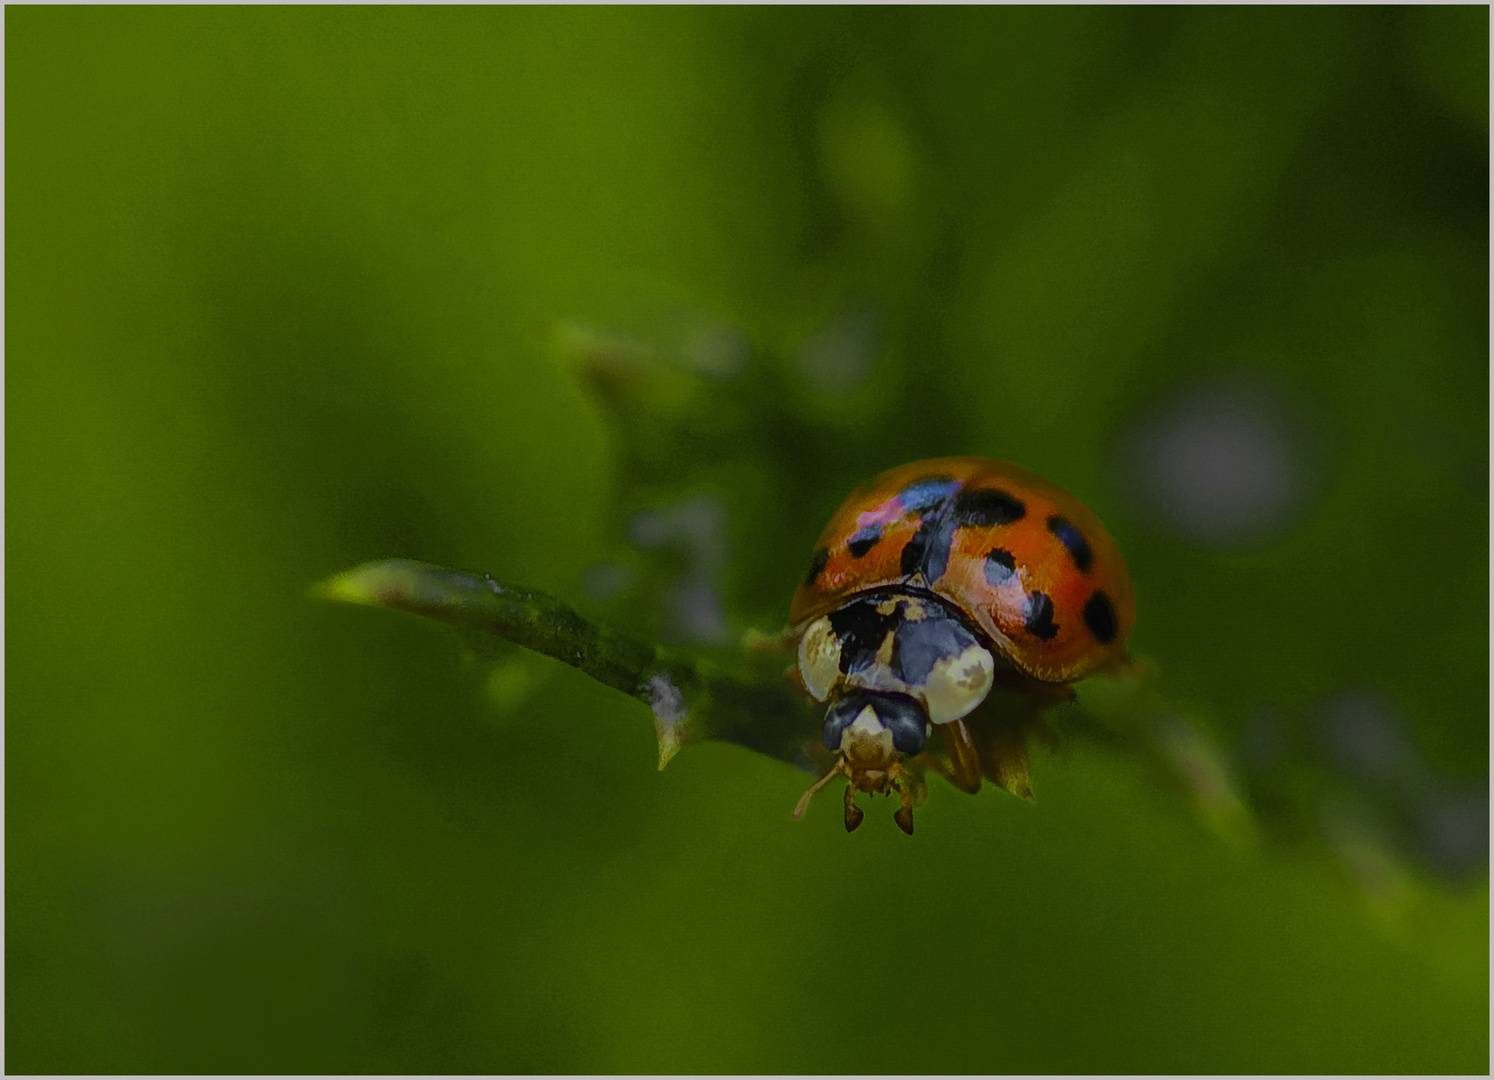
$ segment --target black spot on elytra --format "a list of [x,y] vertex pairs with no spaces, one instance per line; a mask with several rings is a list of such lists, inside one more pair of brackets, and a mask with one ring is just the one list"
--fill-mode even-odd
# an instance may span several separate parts
[[830,554],[828,549],[822,548],[813,553],[808,572],[804,582],[805,587],[814,585],[818,577],[823,570],[829,559]]
[[936,519],[926,517],[901,551],[900,568],[903,577],[909,577],[918,572],[926,550],[930,531],[936,526]]
[[894,673],[908,685],[916,687],[925,683],[935,664],[944,659],[956,657],[977,640],[962,624],[940,612],[931,611],[924,620],[904,622],[897,627],[894,639],[891,667]]
[[853,558],[861,558],[881,539],[883,530],[879,523],[861,528],[849,541],[847,547]]
[[1114,639],[1118,629],[1115,609],[1108,595],[1102,591],[1095,591],[1087,601],[1083,610],[1083,620],[1097,640],[1104,644],[1110,644]]
[[1088,572],[1093,562],[1093,552],[1086,538],[1072,523],[1062,516],[1054,515],[1047,519],[1048,529],[1064,546],[1069,552],[1077,568],[1082,572]]
[[1058,632],[1059,628],[1053,621],[1054,608],[1050,597],[1039,591],[1028,593],[1028,598],[1025,628],[1028,632],[1045,641],[1053,638]]
[[953,517],[957,524],[963,526],[986,527],[1009,524],[1020,520],[1025,516],[1026,508],[1020,500],[1003,491],[991,489],[962,491],[954,501]]
[[[935,506],[925,517],[902,553],[901,566],[905,578],[921,571],[926,582],[931,585],[940,579],[947,569],[956,530],[961,527],[989,527],[1008,524],[1021,520],[1027,510],[1022,502],[1004,491],[987,489],[983,490],[960,490],[951,501]],[[949,490],[954,491],[957,484],[951,480]]]
[[924,519],[903,550],[901,557],[901,571],[905,578],[921,572],[926,582],[932,586],[946,571],[953,542],[956,523],[944,515],[936,513]]
[[1001,586],[1009,583],[1015,575],[1015,558],[1010,552],[1000,548],[995,548],[987,555],[985,565],[985,575],[989,584],[996,586]]
[[831,613],[829,617],[831,628],[841,645],[839,669],[844,674],[861,671],[875,663],[876,654],[898,616],[896,611],[891,615],[882,615],[877,610],[878,603],[885,598],[872,597],[853,601]]
[[917,481],[901,491],[897,497],[904,510],[910,513],[921,514],[941,504],[960,487],[960,482],[950,477],[929,477]]

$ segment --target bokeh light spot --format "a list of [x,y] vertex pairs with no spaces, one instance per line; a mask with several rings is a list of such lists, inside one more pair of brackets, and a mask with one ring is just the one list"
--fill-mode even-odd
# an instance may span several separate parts
[[1203,545],[1228,547],[1251,542],[1284,526],[1301,507],[1307,472],[1306,450],[1283,406],[1266,386],[1243,378],[1216,382],[1184,393],[1145,416],[1127,438],[1123,460],[1129,482],[1144,510],[1170,531]]

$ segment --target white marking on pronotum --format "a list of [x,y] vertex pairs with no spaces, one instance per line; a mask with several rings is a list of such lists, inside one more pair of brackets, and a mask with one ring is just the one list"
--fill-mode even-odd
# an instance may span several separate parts
[[935,663],[921,690],[933,724],[949,723],[970,713],[985,699],[991,688],[994,664],[991,653],[978,643],[972,643],[956,656],[944,658]]
[[830,620],[827,616],[817,620],[807,628],[800,642],[798,655],[800,675],[811,695],[818,701],[825,701],[841,677],[840,666],[841,642],[831,627]]

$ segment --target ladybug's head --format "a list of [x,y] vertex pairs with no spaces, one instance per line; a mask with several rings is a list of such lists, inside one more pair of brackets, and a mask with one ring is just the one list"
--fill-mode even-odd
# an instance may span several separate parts
[[907,694],[854,690],[834,700],[827,713],[822,735],[825,748],[838,753],[836,767],[805,794],[793,816],[801,817],[811,797],[837,775],[845,775],[849,781],[845,799],[846,830],[853,831],[865,817],[855,802],[856,791],[889,794],[896,788],[902,804],[893,817],[905,833],[912,834],[912,790],[901,761],[922,751],[928,737],[930,722],[926,708]]
[[824,746],[838,755],[835,769],[801,801],[795,816],[801,815],[810,796],[837,774],[847,776],[846,817],[847,830],[856,828],[864,815],[853,803],[856,791],[890,794],[895,786],[903,803],[895,818],[905,832],[912,833],[912,779],[902,761],[923,751],[932,724],[946,724],[966,716],[984,701],[993,683],[996,660],[987,641],[949,604],[929,594],[894,590],[857,596],[805,626],[799,640],[797,673],[806,691],[816,700],[829,703],[823,730]]
[[871,762],[892,760],[921,753],[927,741],[931,721],[925,707],[911,696],[899,693],[854,690],[839,698],[828,710],[822,733],[823,742],[827,750],[840,752],[853,761],[864,761],[872,768]]

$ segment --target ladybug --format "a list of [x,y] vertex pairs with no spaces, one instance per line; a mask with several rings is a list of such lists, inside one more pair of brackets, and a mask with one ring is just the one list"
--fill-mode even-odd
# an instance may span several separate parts
[[911,835],[914,796],[921,783],[904,762],[923,752],[932,728],[939,728],[950,765],[943,773],[965,791],[979,790],[982,767],[994,778],[989,747],[977,746],[975,712],[997,682],[1024,692],[1036,700],[1057,701],[1071,696],[1067,683],[1126,664],[1125,644],[1135,619],[1135,601],[1127,569],[1113,538],[1095,516],[1071,494],[1014,464],[976,457],[950,457],[914,463],[886,472],[851,492],[825,529],[791,605],[789,636],[798,640],[797,677],[814,700],[828,704],[822,735],[824,747],[838,756],[832,770],[805,794],[793,816],[801,817],[810,798],[838,775],[846,775],[845,821],[848,832],[862,822],[856,792],[900,794],[896,823]]

